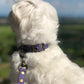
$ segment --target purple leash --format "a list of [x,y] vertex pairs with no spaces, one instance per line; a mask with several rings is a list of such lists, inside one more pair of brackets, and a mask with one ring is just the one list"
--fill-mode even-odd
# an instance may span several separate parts
[[25,80],[26,72],[26,68],[22,67],[21,67],[19,72],[18,83],[19,84],[24,84]]
[[24,84],[26,75],[26,73],[28,69],[28,68],[24,61],[22,61],[22,62],[19,66],[18,68],[19,72],[18,80],[18,84]]

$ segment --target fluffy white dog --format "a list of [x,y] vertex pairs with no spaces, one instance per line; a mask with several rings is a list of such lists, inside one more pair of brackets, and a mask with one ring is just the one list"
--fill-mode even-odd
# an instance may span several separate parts
[[[24,58],[23,59],[27,65],[28,66],[28,70],[26,74],[25,83],[28,84],[84,84],[84,70],[77,65],[71,62],[63,52],[58,45],[57,34],[59,25],[58,23],[58,19],[56,11],[50,4],[41,0],[22,0],[13,5],[12,10],[9,16],[9,18],[13,31],[16,33],[17,41],[18,46],[25,45],[33,45],[40,44],[45,43],[43,44],[48,44],[48,48],[43,51],[39,52],[29,52],[24,54]],[[20,52],[18,51],[12,55],[12,59],[11,66],[12,64],[12,69],[10,77],[11,81],[11,84],[17,84],[17,81],[19,72],[18,67],[21,62],[22,62],[22,58],[20,56]]]

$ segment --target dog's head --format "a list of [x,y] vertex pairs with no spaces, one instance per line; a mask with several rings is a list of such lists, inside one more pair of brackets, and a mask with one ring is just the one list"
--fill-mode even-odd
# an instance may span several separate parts
[[16,34],[18,43],[21,44],[21,43],[26,44],[32,44],[47,43],[51,44],[56,43],[57,38],[58,24],[58,19],[57,14],[54,8],[49,4],[40,0],[23,0],[19,2],[17,2],[17,3],[13,5],[12,10],[9,15],[9,20],[11,24],[13,30]]

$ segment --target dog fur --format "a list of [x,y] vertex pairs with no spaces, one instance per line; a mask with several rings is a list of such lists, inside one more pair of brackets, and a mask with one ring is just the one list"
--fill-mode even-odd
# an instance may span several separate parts
[[[28,71],[26,75],[25,83],[28,84],[84,84],[84,70],[74,63],[70,61],[58,45],[58,41],[57,36],[59,24],[57,13],[55,9],[48,3],[41,0],[21,0],[13,5],[12,10],[9,15],[9,19],[11,24],[11,26],[13,30],[16,34],[17,41],[17,45],[20,46],[21,44],[30,45],[34,45],[44,43],[48,43],[49,45],[48,49],[46,49],[45,51],[34,53],[36,52],[26,53],[24,59],[28,67]],[[17,84],[18,74],[19,74],[18,67],[19,65],[22,61],[21,57],[20,59],[19,51],[16,51],[12,56],[11,62],[11,66],[12,68],[10,76],[11,84]]]

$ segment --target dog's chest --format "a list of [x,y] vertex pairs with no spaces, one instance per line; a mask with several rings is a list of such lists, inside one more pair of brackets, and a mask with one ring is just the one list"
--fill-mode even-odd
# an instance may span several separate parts
[[[26,75],[26,82],[29,84],[52,84],[50,82],[52,78],[50,74],[50,70],[49,63],[50,60],[47,58],[46,60],[46,58],[47,54],[43,55],[45,54],[26,54],[26,58],[27,57],[25,60],[28,66],[28,71]],[[43,57],[44,55],[45,57]],[[49,55],[48,54],[48,56],[49,56]],[[51,79],[50,80],[50,78],[51,78]],[[48,81],[47,82],[47,80],[48,80]],[[46,56],[45,56],[45,55],[46,55]]]
[[53,77],[49,74],[51,73],[46,73],[43,69],[43,72],[41,68],[41,70],[37,69],[34,69],[30,71],[26,74],[26,80],[27,84],[51,84],[51,81]]

